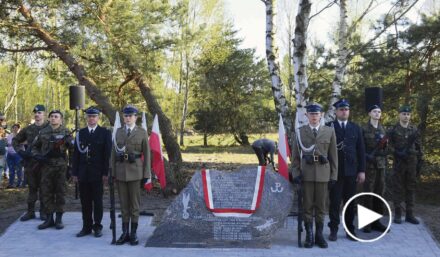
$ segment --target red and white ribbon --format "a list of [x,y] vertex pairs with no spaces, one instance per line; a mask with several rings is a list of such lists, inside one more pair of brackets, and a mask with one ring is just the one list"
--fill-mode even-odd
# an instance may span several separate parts
[[204,194],[204,198],[206,206],[215,216],[224,217],[249,217],[259,208],[262,196],[264,186],[265,170],[265,166],[258,166],[257,176],[256,179],[254,191],[253,198],[251,205],[249,209],[237,208],[215,208],[213,201],[212,194],[211,181],[210,174],[209,170],[204,169],[201,171],[202,179]]

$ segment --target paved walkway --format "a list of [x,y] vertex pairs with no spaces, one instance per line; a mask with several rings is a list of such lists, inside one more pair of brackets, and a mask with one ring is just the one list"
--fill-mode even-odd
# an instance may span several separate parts
[[[61,230],[49,229],[40,231],[35,227],[42,222],[38,220],[23,222],[18,221],[12,224],[0,238],[0,256],[15,256],[19,257],[36,256],[54,256],[59,257],[82,256],[105,257],[142,256],[154,255],[156,257],[164,256],[168,257],[205,256],[248,257],[268,256],[272,257],[279,256],[319,256],[326,257],[341,256],[353,257],[360,256],[370,257],[377,256],[383,257],[387,256],[394,257],[436,256],[440,257],[440,248],[423,223],[417,226],[406,223],[399,225],[392,225],[391,232],[380,240],[373,243],[352,242],[345,238],[345,233],[340,230],[338,242],[329,242],[329,249],[320,249],[316,247],[312,249],[301,249],[297,247],[296,232],[296,220],[289,218],[284,227],[278,232],[273,241],[272,249],[191,249],[161,248],[148,248],[142,247],[155,228],[150,225],[151,217],[142,216],[140,220],[140,226],[138,235],[141,243],[138,247],[129,245],[117,246],[110,245],[111,237],[111,232],[108,227],[109,221],[109,215],[105,212],[103,224],[105,224],[104,237],[96,238],[90,236],[79,238],[74,237],[82,226],[81,214],[77,212],[71,212],[64,215],[65,229]],[[118,222],[118,237],[120,233],[120,222]],[[328,234],[327,227],[324,234]]]

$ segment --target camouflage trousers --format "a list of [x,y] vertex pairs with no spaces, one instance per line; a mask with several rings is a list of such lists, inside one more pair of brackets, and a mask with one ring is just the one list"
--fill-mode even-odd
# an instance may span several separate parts
[[416,171],[417,159],[415,156],[411,156],[404,160],[400,159],[395,160],[394,164],[392,177],[393,185],[393,200],[395,208],[399,207],[402,202],[405,201],[407,211],[412,211],[414,206],[415,198],[416,182],[417,176]]
[[[386,169],[381,165],[378,166],[376,163],[367,163],[367,166],[365,176],[365,181],[363,185],[363,192],[371,192],[376,194],[380,196],[383,196],[385,189],[385,175]],[[383,203],[378,198],[374,197],[366,196],[364,199],[364,206],[379,213],[383,213],[384,209]]]
[[[40,187],[41,177],[41,169],[34,169],[34,168],[37,163],[35,162],[28,162],[24,167],[25,176],[27,180],[28,186],[28,197],[27,202],[31,208],[34,208],[35,202],[40,198],[40,211],[42,211],[41,208],[42,203]],[[34,209],[29,210],[34,212]],[[40,192],[40,197],[39,195],[39,190]]]
[[67,165],[44,165],[41,171],[41,195],[45,208],[46,213],[63,212],[63,208],[65,204],[66,182],[66,173]]

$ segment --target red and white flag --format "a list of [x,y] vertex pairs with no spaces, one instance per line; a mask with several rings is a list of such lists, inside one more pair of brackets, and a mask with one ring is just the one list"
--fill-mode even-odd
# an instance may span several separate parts
[[165,174],[164,161],[161,145],[161,136],[159,126],[157,113],[154,118],[152,129],[152,132],[149,139],[149,143],[152,154],[152,159],[151,157],[152,165],[152,169],[159,181],[162,189],[164,189],[166,185],[166,178]]
[[289,180],[288,167],[288,157],[290,157],[290,151],[286,133],[285,132],[282,116],[280,114],[279,125],[279,136],[278,143],[279,141],[278,148],[278,170],[279,174],[283,176],[286,180]]

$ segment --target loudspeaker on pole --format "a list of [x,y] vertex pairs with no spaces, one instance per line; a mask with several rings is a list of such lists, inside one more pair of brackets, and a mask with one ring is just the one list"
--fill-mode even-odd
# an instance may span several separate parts
[[369,88],[365,88],[365,111],[368,112],[369,108],[374,105],[378,105],[382,110],[383,108],[383,89],[379,87],[371,87]]
[[69,87],[69,91],[70,109],[73,110],[79,110],[84,108],[85,104],[85,87],[80,85],[73,85]]

